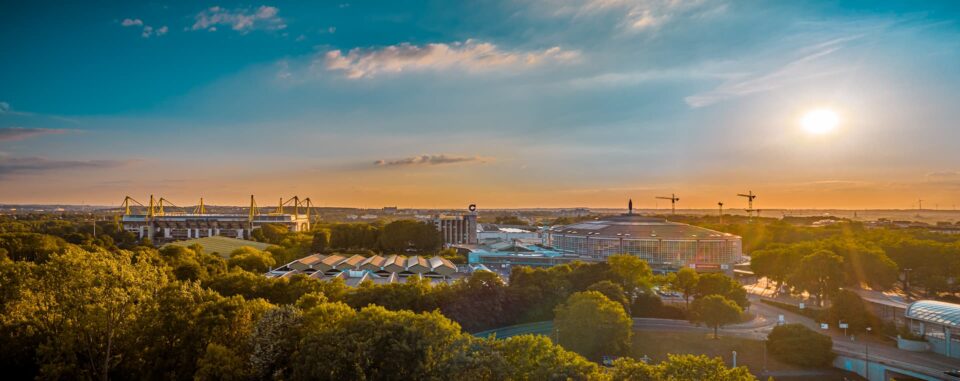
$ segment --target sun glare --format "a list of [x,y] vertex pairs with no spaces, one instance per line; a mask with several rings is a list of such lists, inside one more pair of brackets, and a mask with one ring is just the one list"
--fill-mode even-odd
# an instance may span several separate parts
[[829,109],[817,109],[806,112],[801,120],[801,124],[806,131],[813,134],[824,134],[832,131],[839,125],[839,117],[835,112]]

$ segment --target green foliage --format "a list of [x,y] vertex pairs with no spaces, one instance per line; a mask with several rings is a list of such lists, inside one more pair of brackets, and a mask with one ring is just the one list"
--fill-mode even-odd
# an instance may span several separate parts
[[748,307],[749,303],[746,291],[739,282],[721,273],[711,273],[699,275],[695,293],[698,298],[713,295],[719,295],[735,302],[739,307],[744,308]]
[[51,255],[64,252],[68,248],[68,243],[60,238],[44,234],[30,233],[0,233],[0,249],[5,250],[5,256],[15,260],[42,262],[46,261]]
[[718,329],[725,325],[738,322],[742,313],[742,309],[734,302],[720,295],[714,294],[698,298],[692,303],[691,308],[690,321],[697,323],[702,323],[714,329],[714,337],[717,339]]
[[687,319],[686,311],[683,308],[671,305],[665,305],[659,296],[651,292],[645,292],[637,295],[634,300],[629,311],[633,317],[661,318],[683,320]]
[[615,280],[619,282],[623,288],[628,294],[633,295],[638,289],[643,290],[650,290],[651,284],[652,272],[647,262],[636,256],[625,254],[619,254],[607,257],[607,262],[610,268],[610,272]]
[[270,270],[276,263],[274,259],[269,253],[261,251],[251,247],[246,246],[235,250],[231,253],[228,262],[231,267],[236,267],[253,273],[262,274]]
[[505,379],[520,380],[589,380],[605,378],[596,364],[572,352],[566,350],[561,346],[552,344],[549,339],[543,336],[521,335],[498,341],[493,342],[492,350],[502,355],[505,361],[507,372]]
[[622,305],[629,316],[630,314],[630,303],[622,287],[618,284],[608,280],[604,280],[593,284],[587,288],[587,291],[595,291],[601,293],[609,299]]
[[827,367],[836,355],[832,352],[832,339],[828,336],[819,334],[800,324],[786,324],[774,328],[768,336],[768,348],[773,356],[784,362],[806,367]]
[[849,324],[849,328],[857,332],[865,330],[866,327],[871,326],[876,327],[877,323],[867,310],[863,300],[857,293],[849,290],[840,290],[832,300],[831,306],[828,311],[828,318],[831,324],[837,324],[837,322],[842,321]]
[[315,253],[319,253],[326,252],[330,246],[330,231],[326,229],[320,229],[314,230],[311,244],[311,251]]
[[622,305],[609,299],[599,292],[593,291],[586,291],[573,294],[567,301],[556,308],[556,316],[554,323],[559,344],[566,348],[592,359],[598,359],[604,355],[617,355],[624,354],[629,348],[630,338],[632,334],[632,321],[625,312]]
[[407,311],[390,311],[378,306],[364,308],[352,318],[318,324],[305,331],[300,347],[293,356],[292,379],[340,380],[345,379],[405,380],[410,379],[439,379],[450,375],[442,372],[444,363],[450,360],[453,355],[462,351],[466,341],[460,331],[460,327],[437,312],[418,314]]
[[241,357],[228,347],[219,344],[211,343],[207,347],[203,355],[198,359],[197,366],[197,371],[193,380],[202,381],[236,381],[248,379],[247,364]]
[[799,265],[791,275],[789,280],[791,284],[800,289],[808,292],[815,297],[818,305],[822,306],[826,297],[835,293],[844,282],[843,264],[845,259],[831,252],[822,250],[806,256],[800,261]]
[[440,298],[441,310],[443,314],[460,323],[466,331],[474,332],[510,324],[514,316],[510,306],[507,287],[497,274],[487,271],[477,271],[470,276],[455,284],[448,290],[441,290],[440,294],[446,294]]
[[712,358],[702,355],[669,355],[668,360],[655,365],[650,365],[628,358],[617,359],[614,363],[611,376],[613,381],[697,381],[701,380],[724,381],[753,381],[757,379],[745,367],[727,368],[721,358]]
[[250,336],[250,345],[251,349],[250,364],[253,374],[259,379],[278,378],[282,379],[290,375],[288,360],[296,349],[299,337],[291,334],[300,330],[303,324],[303,314],[299,308],[290,305],[286,305],[271,310],[265,313],[256,324]]
[[675,290],[681,292],[687,305],[689,305],[689,298],[696,292],[699,281],[699,276],[696,271],[688,267],[684,267],[677,271],[674,276],[670,280],[670,286]]
[[37,335],[39,343],[35,353],[42,377],[53,378],[69,377],[101,378],[113,371],[129,352],[136,349],[132,342],[135,323],[155,302],[155,294],[168,281],[163,270],[144,262],[134,262],[130,253],[88,252],[75,248],[68,248],[64,253],[51,255],[45,263],[31,267],[16,280],[17,297],[5,303],[0,319],[5,327],[15,327],[12,334]]
[[383,227],[379,237],[379,243],[381,248],[388,252],[415,252],[419,253],[426,252],[432,252],[438,250],[443,243],[442,235],[433,224],[426,222],[422,222],[411,220],[398,220],[390,223]]

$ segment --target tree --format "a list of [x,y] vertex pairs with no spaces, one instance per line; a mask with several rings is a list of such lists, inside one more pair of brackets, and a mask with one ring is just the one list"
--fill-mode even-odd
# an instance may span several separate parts
[[231,267],[237,267],[250,272],[261,274],[270,270],[276,263],[272,256],[268,253],[248,246],[244,246],[233,251],[230,255],[228,263]]
[[611,273],[616,281],[620,283],[625,291],[629,295],[633,295],[637,288],[649,289],[651,285],[652,272],[647,262],[636,256],[625,254],[611,255],[607,260]]
[[619,285],[608,280],[604,280],[593,284],[587,288],[587,291],[595,291],[599,292],[611,300],[621,304],[629,316],[630,314],[630,302],[624,292],[623,288]]
[[668,356],[668,360],[658,365],[659,371],[660,379],[665,381],[680,380],[705,380],[728,381],[747,381],[756,380],[746,367],[727,368],[721,358],[710,358],[704,355],[676,355],[672,354]]
[[245,380],[249,378],[247,370],[247,363],[231,349],[223,345],[211,343],[207,347],[202,357],[197,360],[197,371],[194,376],[194,380],[201,381],[232,381]]
[[611,377],[613,381],[686,381],[703,380],[726,381],[755,381],[756,379],[746,367],[727,368],[721,358],[709,358],[703,355],[677,355],[671,354],[666,361],[653,365],[647,364],[628,358],[622,358],[614,361]]
[[61,254],[54,254],[32,274],[23,286],[29,287],[32,292],[22,294],[6,306],[2,319],[4,325],[17,325],[40,333],[46,340],[36,349],[42,376],[51,378],[72,377],[87,377],[105,380],[124,358],[123,354],[133,348],[123,345],[132,342],[130,334],[139,316],[153,303],[156,292],[168,281],[163,270],[146,262],[134,262],[129,252],[114,253],[102,251],[91,253],[71,247]]
[[408,250],[412,250],[418,252],[435,251],[440,248],[443,243],[441,234],[434,225],[426,222],[420,222],[412,220],[398,220],[385,225],[379,239],[380,245],[385,251],[402,253]]
[[700,298],[697,298],[692,304],[690,318],[693,323],[702,323],[714,329],[714,338],[718,338],[718,329],[722,326],[729,324],[738,322],[742,313],[742,309],[734,302],[720,295],[711,295]]
[[437,379],[451,376],[443,373],[444,366],[455,356],[463,352],[470,339],[461,334],[459,326],[437,312],[416,314],[409,311],[390,311],[378,306],[366,307],[349,319],[326,319],[322,321],[313,320],[311,311],[307,313],[307,319],[314,321],[300,334],[304,335],[299,348],[292,358],[292,380],[310,379],[331,380],[352,379],[384,380]]
[[629,348],[632,331],[632,322],[624,310],[622,305],[609,299],[599,292],[593,291],[586,291],[573,294],[567,301],[556,308],[554,323],[559,345],[592,359],[598,359],[604,355],[617,355],[625,353]]
[[[449,290],[441,303],[441,310],[444,315],[459,323],[466,331],[473,332],[488,329],[511,323],[514,318],[513,314],[508,305],[506,286],[497,274],[489,271],[477,271],[470,276],[454,284]],[[433,292],[442,292],[437,289]]]
[[843,268],[843,258],[829,251],[821,250],[804,257],[800,262],[798,267],[790,277],[791,284],[813,295],[818,306],[822,306],[826,296],[835,293],[843,282],[844,277]]
[[721,273],[700,274],[696,288],[696,297],[702,297],[712,295],[720,295],[735,302],[742,308],[749,306],[746,291],[739,282]]
[[784,362],[806,367],[824,367],[829,365],[835,356],[832,350],[832,339],[828,336],[817,333],[800,324],[786,324],[774,328],[768,336],[768,348],[773,356]]
[[538,335],[522,335],[494,341],[490,352],[503,354],[507,376],[501,379],[522,380],[580,380],[603,379],[603,375],[596,363],[590,361],[573,352],[566,350],[562,346],[551,343],[548,338]]
[[689,299],[691,295],[693,295],[699,282],[699,275],[695,270],[687,267],[684,267],[675,273],[675,277],[671,278],[671,287],[682,293],[687,307],[689,307]]
[[324,228],[319,230],[315,230],[311,242],[311,251],[315,253],[325,252],[328,248],[330,244],[330,232]]
[[870,325],[871,317],[870,313],[868,312],[862,299],[857,293],[849,290],[840,290],[833,299],[828,314],[830,321],[835,322],[843,321],[849,325],[850,329],[857,331],[861,331]]
[[265,313],[256,324],[250,338],[250,345],[252,352],[250,358],[250,363],[254,375],[260,379],[282,379],[289,374],[288,369],[288,359],[296,349],[296,345],[299,339],[294,333],[299,332],[303,322],[303,315],[299,308],[290,305],[286,305],[271,310]]

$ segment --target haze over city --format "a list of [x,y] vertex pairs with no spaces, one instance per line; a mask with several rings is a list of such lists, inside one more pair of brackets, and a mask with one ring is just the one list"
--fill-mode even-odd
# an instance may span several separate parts
[[920,198],[926,208],[953,209],[960,194],[959,140],[960,38],[957,2],[864,1],[754,2],[726,1],[569,1],[539,2],[505,1],[463,2],[127,2],[43,5],[29,2],[4,4],[0,15],[0,141],[0,201],[7,203],[58,203],[116,205],[128,194],[141,199],[152,193],[186,204],[204,195],[211,204],[243,205],[251,193],[264,197],[308,195],[322,206],[451,208],[476,203],[486,208],[551,207],[621,207],[632,197],[639,208],[665,207],[653,197],[677,192],[681,208],[713,208],[719,200],[737,204],[736,193],[754,190],[763,208],[916,208]]

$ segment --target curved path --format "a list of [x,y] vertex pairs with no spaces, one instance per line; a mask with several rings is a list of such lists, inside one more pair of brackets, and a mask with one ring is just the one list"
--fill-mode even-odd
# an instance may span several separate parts
[[[784,316],[786,323],[799,323],[819,332],[828,334],[833,340],[833,349],[837,354],[852,358],[863,359],[869,345],[869,361],[940,378],[944,377],[943,371],[951,369],[960,369],[960,360],[928,352],[919,353],[901,350],[887,343],[871,339],[866,343],[858,339],[854,341],[838,332],[831,331],[823,332],[813,319],[762,303],[754,295],[750,311],[755,313],[755,318],[748,322],[727,326],[720,330],[724,335],[761,340],[765,340],[770,331],[776,326],[780,314]],[[712,329],[680,320],[644,318],[633,318],[633,326],[634,330],[651,330],[672,332],[691,331],[699,331],[708,332]],[[517,325],[475,333],[479,337],[487,337],[495,334],[499,339],[525,334],[537,334],[549,336],[554,334],[552,321],[544,321]]]

